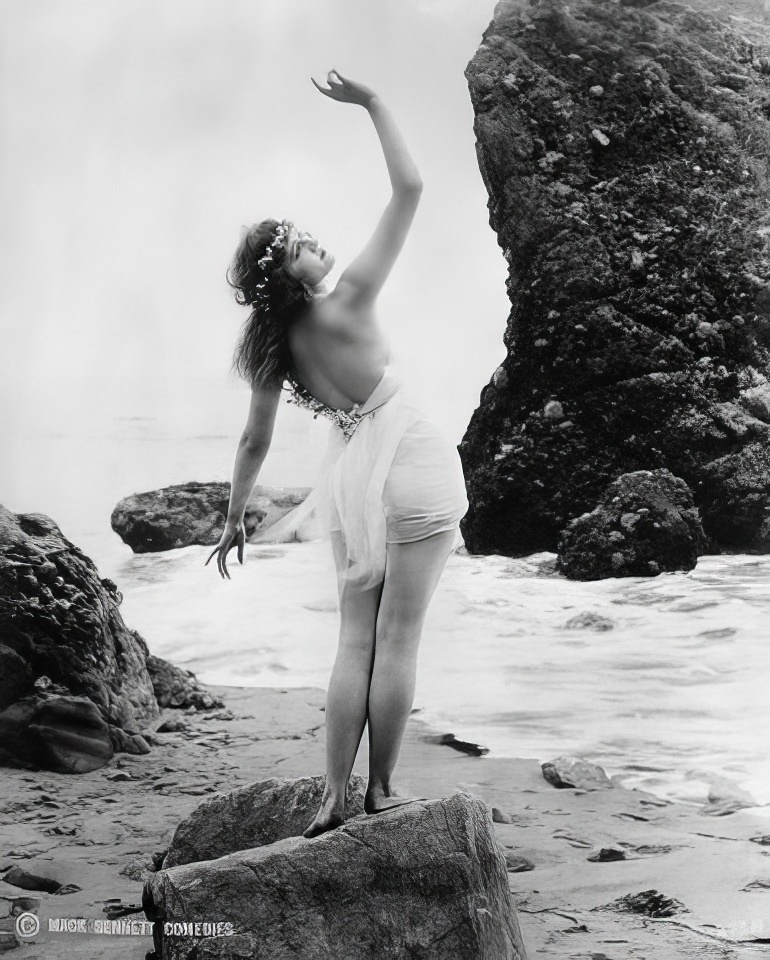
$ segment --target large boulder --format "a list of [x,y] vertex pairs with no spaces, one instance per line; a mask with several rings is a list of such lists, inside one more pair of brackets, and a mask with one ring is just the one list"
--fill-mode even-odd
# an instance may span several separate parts
[[554,548],[569,521],[595,507],[609,481],[638,470],[665,468],[690,486],[709,538],[719,548],[767,550],[770,501],[770,367],[770,216],[770,61],[766,60],[769,32],[752,45],[744,33],[688,5],[663,0],[648,6],[593,0],[502,0],[466,73],[473,102],[479,166],[489,195],[490,222],[509,265],[508,288],[511,307],[504,338],[508,354],[485,388],[460,448],[469,490],[470,507],[461,528],[470,552],[521,555]]
[[[518,920],[509,893],[505,859],[496,842],[490,812],[480,800],[457,793],[450,798],[409,804],[378,815],[358,817],[312,840],[292,836],[264,846],[231,853],[216,860],[186,864],[159,871],[145,884],[144,909],[153,922],[156,956],[165,960],[248,957],[258,960],[358,960],[387,956],[442,960],[448,957],[475,960],[519,960],[525,956]],[[209,927],[180,926],[202,920],[209,921]]]
[[[289,837],[301,835],[317,813],[325,786],[325,777],[317,776],[296,779],[274,778],[245,785],[225,794],[218,794],[206,799],[186,818],[177,825],[163,864],[164,869],[186,863],[216,859],[234,851],[265,845]],[[349,819],[362,814],[366,781],[354,773],[350,778],[346,800],[346,814]]]
[[[56,693],[92,701],[104,721],[133,735],[160,715],[146,663],[148,652],[144,639],[126,626],[119,611],[120,593],[111,581],[101,579],[93,562],[65,538],[53,520],[40,514],[14,514],[0,505],[0,632],[4,647],[13,650],[15,683],[4,681],[2,709],[35,691],[34,683],[44,677],[56,687]],[[11,662],[9,653],[4,654],[6,664]]]
[[205,709],[222,704],[199,686],[193,675],[150,655],[144,639],[126,626],[118,609],[122,598],[113,581],[100,578],[93,562],[63,536],[53,520],[40,514],[15,514],[0,506],[0,749],[0,763],[78,773],[106,764],[114,752],[146,753],[148,745],[139,732],[160,717],[159,704]]
[[575,519],[564,530],[559,542],[559,569],[573,580],[593,580],[609,577],[657,575],[662,572],[693,569],[706,539],[691,493],[684,481],[664,469],[625,474],[610,484],[594,510]]
[[[156,552],[193,545],[217,545],[226,519],[231,485],[226,482],[190,482],[132,495],[125,498],[116,505],[111,516],[112,529],[137,553]],[[244,522],[248,538],[270,526],[303,501],[311,488],[281,488],[256,485],[245,508]]]

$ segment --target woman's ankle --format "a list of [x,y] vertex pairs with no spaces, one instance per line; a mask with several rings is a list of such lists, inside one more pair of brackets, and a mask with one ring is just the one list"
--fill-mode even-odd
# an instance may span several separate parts
[[385,778],[370,773],[367,785],[367,794],[377,793],[387,796],[390,794],[391,790],[390,777]]

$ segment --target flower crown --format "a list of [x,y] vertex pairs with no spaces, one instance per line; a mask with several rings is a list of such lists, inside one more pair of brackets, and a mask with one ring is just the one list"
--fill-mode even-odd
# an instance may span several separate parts
[[266,285],[268,277],[267,268],[274,260],[274,256],[278,250],[283,248],[286,237],[292,224],[288,221],[283,220],[274,229],[273,236],[264,254],[257,262],[257,267],[261,270],[263,277],[253,288],[254,293],[252,301],[260,297]]

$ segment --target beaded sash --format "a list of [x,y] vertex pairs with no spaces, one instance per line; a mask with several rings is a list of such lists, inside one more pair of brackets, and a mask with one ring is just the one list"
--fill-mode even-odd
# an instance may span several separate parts
[[291,373],[287,373],[286,379],[290,386],[291,396],[287,398],[287,402],[292,403],[310,410],[316,419],[319,415],[325,416],[338,426],[347,442],[351,439],[363,418],[367,414],[358,412],[365,406],[367,401],[361,404],[356,403],[350,411],[332,408],[313,396]]

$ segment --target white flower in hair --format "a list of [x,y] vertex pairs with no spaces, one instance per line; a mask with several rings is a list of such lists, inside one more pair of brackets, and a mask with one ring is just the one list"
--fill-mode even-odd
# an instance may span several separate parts
[[258,260],[257,265],[262,271],[264,275],[263,279],[254,287],[255,291],[260,294],[266,285],[267,279],[266,267],[273,262],[274,255],[278,250],[283,248],[286,237],[292,224],[287,221],[282,221],[275,228],[273,237],[270,242],[263,256]]

